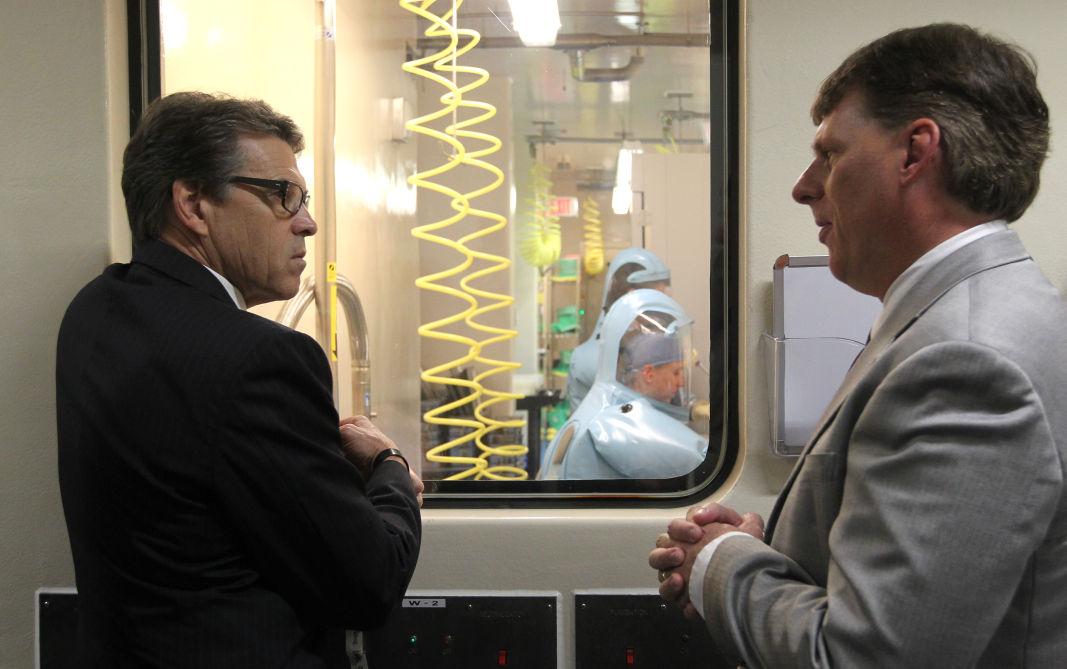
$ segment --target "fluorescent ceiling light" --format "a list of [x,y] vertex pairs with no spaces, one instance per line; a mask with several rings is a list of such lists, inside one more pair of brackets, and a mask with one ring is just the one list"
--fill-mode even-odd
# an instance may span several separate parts
[[632,191],[628,188],[623,188],[615,185],[612,192],[611,204],[613,213],[617,215],[625,215],[630,213],[632,205]]
[[162,37],[162,46],[164,53],[180,50],[187,42],[189,29],[186,14],[172,1],[164,0],[159,6]]
[[519,33],[520,38],[525,46],[539,46],[544,47],[553,46],[556,41],[556,36],[561,26],[558,7],[558,0],[508,0],[512,15],[513,26]]

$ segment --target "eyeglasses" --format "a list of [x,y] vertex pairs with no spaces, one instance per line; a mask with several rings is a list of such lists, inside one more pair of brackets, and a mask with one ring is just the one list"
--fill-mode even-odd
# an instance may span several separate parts
[[292,215],[297,214],[301,206],[306,206],[310,199],[310,194],[299,185],[287,180],[275,180],[240,176],[236,176],[229,179],[230,183],[240,183],[273,189],[278,195],[285,210]]

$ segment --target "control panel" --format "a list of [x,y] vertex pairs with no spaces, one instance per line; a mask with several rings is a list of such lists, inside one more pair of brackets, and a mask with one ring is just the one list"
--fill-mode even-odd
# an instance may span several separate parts
[[737,664],[728,662],[716,649],[702,620],[687,620],[678,607],[666,603],[655,590],[641,589],[630,591],[576,591],[574,603],[575,633],[575,669],[706,669],[733,668]]
[[558,666],[560,640],[559,619],[560,597],[559,593],[473,592],[409,592],[383,628],[365,632],[364,643],[368,669],[553,669]]
[[78,604],[76,590],[70,587],[42,588],[35,593],[36,622],[35,639],[36,666],[40,669],[75,669],[79,663],[74,642],[78,621]]

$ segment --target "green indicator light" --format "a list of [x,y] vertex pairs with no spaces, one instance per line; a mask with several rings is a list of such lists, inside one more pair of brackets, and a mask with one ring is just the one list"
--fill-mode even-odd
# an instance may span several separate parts
[[418,640],[418,636],[414,634],[412,634],[409,638],[409,644],[413,646],[417,644]]

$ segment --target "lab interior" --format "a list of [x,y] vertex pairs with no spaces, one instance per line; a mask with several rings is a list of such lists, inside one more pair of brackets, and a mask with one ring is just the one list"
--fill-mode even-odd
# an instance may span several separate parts
[[[311,239],[302,288],[294,299],[253,309],[316,337],[330,358],[339,414],[368,414],[396,443],[426,484],[423,544],[407,604],[385,630],[366,635],[367,647],[389,648],[390,666],[707,666],[701,628],[661,602],[646,555],[670,519],[707,500],[767,514],[817,416],[861,344],[879,304],[832,281],[808,210],[790,201],[790,187],[809,159],[812,130],[808,107],[821,79],[855,47],[895,28],[943,20],[966,22],[1025,45],[1039,63],[1039,83],[1052,111],[1053,145],[1039,196],[1017,231],[1056,287],[1067,290],[1067,237],[1054,228],[1067,205],[1067,163],[1057,147],[1067,101],[1059,26],[1067,25],[1067,6],[1057,0],[1034,0],[1024,12],[991,0],[816,1],[722,0],[542,0],[525,15],[506,0],[420,1],[408,0],[99,0],[79,2],[16,2],[0,27],[8,143],[4,158],[3,344],[3,429],[0,666],[30,666],[61,644],[75,582],[56,476],[54,353],[59,320],[75,292],[110,262],[127,262],[132,247],[119,185],[122,151],[141,109],[157,96],[192,89],[262,99],[297,122],[308,142],[298,161],[320,231]],[[630,356],[676,353],[668,390],[643,390],[621,362],[637,322],[654,342]],[[594,467],[580,457],[595,433],[618,439],[619,461]],[[626,280],[632,296],[605,315],[613,278]],[[678,454],[648,459],[650,447]]]

